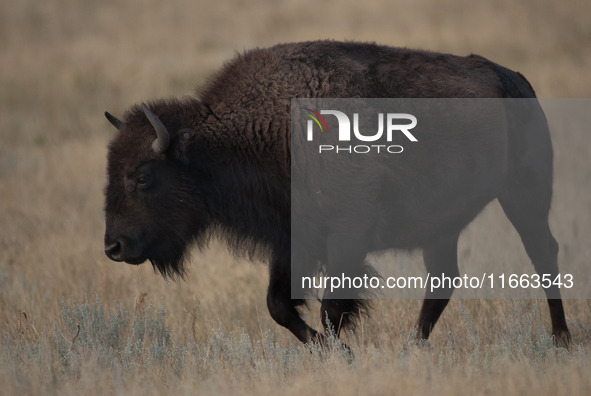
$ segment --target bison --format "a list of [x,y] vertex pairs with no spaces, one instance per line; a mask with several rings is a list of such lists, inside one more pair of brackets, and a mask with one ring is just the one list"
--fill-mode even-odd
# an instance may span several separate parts
[[[106,233],[104,238],[105,254],[114,261],[138,264],[148,261],[165,277],[184,277],[188,246],[204,246],[213,233],[224,237],[234,252],[262,256],[269,261],[268,309],[275,322],[291,331],[300,341],[323,340],[323,336],[304,322],[299,311],[306,299],[291,299],[291,158],[290,98],[537,98],[529,82],[521,75],[474,54],[465,57],[365,43],[326,41],[280,44],[267,49],[251,49],[225,65],[196,96],[156,100],[127,110],[122,121],[106,112],[106,117],[119,131],[108,148],[108,183],[105,190]],[[488,144],[465,144],[452,134],[438,141],[442,148],[462,147],[462,158],[413,158],[409,165],[399,162],[392,182],[399,195],[375,204],[388,209],[399,221],[400,237],[381,248],[422,249],[425,266],[433,273],[458,274],[457,247],[459,233],[495,197],[518,232],[537,273],[558,275],[558,246],[547,224],[552,194],[552,145],[543,112],[535,100],[532,110],[545,120],[540,126],[508,118],[506,128],[482,139]],[[345,257],[334,249],[347,243],[352,236],[339,234],[329,221],[313,230],[321,253],[311,259],[319,265],[331,265],[331,261],[354,260],[361,268],[372,243],[357,243],[369,235],[357,235]],[[363,299],[339,299],[324,295],[320,314],[341,329],[351,324],[368,307]],[[453,288],[441,290],[437,296],[427,290],[418,321],[418,337],[427,339],[453,293]],[[554,337],[558,345],[568,347],[570,338],[559,290],[555,287],[546,290]],[[442,196],[436,208],[422,195],[412,194],[415,179],[430,192],[428,199]],[[475,179],[461,166],[462,162],[480,163]],[[355,217],[345,215],[337,221],[354,226]],[[341,204],[331,200],[332,209]]]

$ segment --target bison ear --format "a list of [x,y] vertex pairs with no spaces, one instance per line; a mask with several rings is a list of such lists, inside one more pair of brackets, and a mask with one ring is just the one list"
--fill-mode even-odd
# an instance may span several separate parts
[[185,128],[177,131],[177,138],[176,147],[174,151],[175,157],[183,162],[188,164],[190,159],[190,152],[196,141],[197,134],[195,130],[189,128]]

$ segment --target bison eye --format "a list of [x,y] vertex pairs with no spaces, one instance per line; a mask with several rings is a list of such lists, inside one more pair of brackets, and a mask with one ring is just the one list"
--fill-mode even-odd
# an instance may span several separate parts
[[150,176],[148,175],[140,175],[137,180],[137,184],[141,186],[143,186],[149,183],[150,179]]

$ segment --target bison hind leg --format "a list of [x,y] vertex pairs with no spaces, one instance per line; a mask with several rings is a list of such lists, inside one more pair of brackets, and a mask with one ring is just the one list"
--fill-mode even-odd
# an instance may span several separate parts
[[[508,118],[512,130],[509,137],[511,159],[505,189],[498,199],[505,213],[519,234],[526,251],[540,277],[546,274],[554,279],[559,275],[558,258],[559,246],[552,234],[548,222],[553,190],[553,159],[551,139],[545,116],[539,104],[532,101],[520,101],[510,107]],[[544,288],[548,302],[552,325],[552,332],[558,346],[569,348],[571,337],[567,325],[559,286],[552,284],[550,288]],[[522,142],[528,142],[527,146]]]
[[[557,259],[559,247],[550,230],[548,222],[548,215],[550,207],[550,194],[547,190],[542,192],[534,186],[538,184],[536,179],[523,177],[521,183],[516,183],[508,187],[507,191],[499,198],[503,210],[518,232],[527,253],[541,279],[544,275],[549,275],[552,280],[556,278],[560,272]],[[561,289],[552,283],[549,288],[544,289],[548,302],[552,326],[552,333],[555,338],[557,346],[567,348],[571,345],[571,337],[567,325],[560,290]]]

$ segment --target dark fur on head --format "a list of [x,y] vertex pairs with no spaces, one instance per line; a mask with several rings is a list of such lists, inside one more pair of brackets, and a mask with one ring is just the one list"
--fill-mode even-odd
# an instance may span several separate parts
[[[261,168],[270,165],[251,156],[249,151],[254,147],[236,147],[233,139],[225,140],[213,130],[219,122],[211,110],[200,101],[190,98],[179,100],[174,98],[149,103],[148,107],[158,116],[170,133],[171,145],[164,154],[156,154],[150,146],[156,135],[140,106],[134,106],[125,115],[123,128],[109,146],[108,163],[108,184],[105,190],[106,198],[107,234],[110,239],[123,238],[133,253],[135,247],[143,252],[126,261],[149,259],[156,270],[166,277],[184,276],[188,247],[195,244],[202,249],[214,235],[225,239],[233,253],[250,257],[267,258],[277,236],[276,227],[290,227],[284,216],[289,214],[289,189],[284,189],[289,180],[280,181],[277,166],[270,173]],[[149,189],[134,187],[134,177],[147,172],[153,177]],[[185,130],[196,131],[194,136],[185,136]]]

